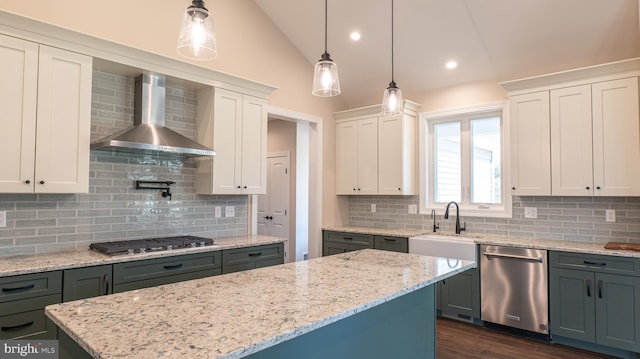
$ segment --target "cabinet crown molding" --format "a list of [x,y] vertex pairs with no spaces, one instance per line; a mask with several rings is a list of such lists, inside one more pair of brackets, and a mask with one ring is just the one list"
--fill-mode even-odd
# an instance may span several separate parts
[[[381,104],[373,105],[357,108],[342,111],[334,112],[334,118],[338,123],[342,120],[352,120],[360,118],[376,116],[382,116],[381,111]],[[407,114],[411,114],[417,117],[417,113],[421,105],[409,100],[404,100],[403,103],[404,105],[402,113]]]

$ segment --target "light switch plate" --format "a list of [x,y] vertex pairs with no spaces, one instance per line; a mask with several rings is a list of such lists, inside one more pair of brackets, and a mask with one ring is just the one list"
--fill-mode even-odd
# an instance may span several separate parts
[[615,210],[611,209],[607,209],[605,212],[606,218],[605,217],[606,222],[616,222],[616,219]]
[[6,211],[0,211],[0,228],[2,228],[6,227]]
[[537,208],[535,207],[525,207],[524,212],[524,218],[531,219],[536,219],[537,217]]
[[220,206],[216,206],[214,211],[215,213],[215,218],[220,218],[222,215],[221,208]]
[[225,206],[225,217],[235,217],[235,207],[233,206]]
[[413,204],[412,204],[408,206],[408,213],[411,214],[417,214],[417,205]]
[[376,204],[371,204],[371,212],[374,213],[376,212]]

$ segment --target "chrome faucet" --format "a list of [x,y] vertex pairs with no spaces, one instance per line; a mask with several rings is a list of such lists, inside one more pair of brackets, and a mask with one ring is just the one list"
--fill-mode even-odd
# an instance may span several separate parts
[[436,223],[436,216],[435,209],[432,209],[431,214],[432,219],[433,217],[433,231],[434,233],[438,231],[436,230],[439,229],[439,224]]
[[453,203],[456,207],[456,214],[455,233],[460,235],[461,231],[467,230],[466,229],[466,221],[462,227],[460,226],[459,205],[454,201],[452,201],[447,204],[443,219],[448,219],[449,217],[449,208]]

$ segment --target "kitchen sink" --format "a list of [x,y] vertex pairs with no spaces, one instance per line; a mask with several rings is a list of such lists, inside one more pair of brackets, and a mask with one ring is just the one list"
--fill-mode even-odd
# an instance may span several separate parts
[[453,235],[428,234],[409,238],[409,253],[433,256],[438,257],[453,258],[472,261],[477,261],[477,256],[476,245],[473,238]]

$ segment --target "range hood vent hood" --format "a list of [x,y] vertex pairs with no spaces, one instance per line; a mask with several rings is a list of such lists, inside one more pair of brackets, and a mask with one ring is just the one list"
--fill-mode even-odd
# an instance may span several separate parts
[[140,154],[150,154],[160,156],[170,156],[190,157],[201,156],[215,156],[215,152],[211,149],[196,142],[170,129],[165,126],[165,76],[145,73],[135,78],[134,115],[134,122],[133,126],[91,144],[91,149]]

